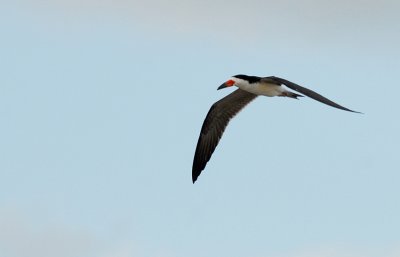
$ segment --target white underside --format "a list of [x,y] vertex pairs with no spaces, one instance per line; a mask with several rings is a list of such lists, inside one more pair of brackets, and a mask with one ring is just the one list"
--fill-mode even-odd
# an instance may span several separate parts
[[275,85],[277,84],[261,83],[256,83],[252,84],[244,83],[237,83],[236,86],[237,86],[241,89],[254,94],[258,95],[262,95],[271,97],[281,95],[282,93],[287,91],[283,86]]

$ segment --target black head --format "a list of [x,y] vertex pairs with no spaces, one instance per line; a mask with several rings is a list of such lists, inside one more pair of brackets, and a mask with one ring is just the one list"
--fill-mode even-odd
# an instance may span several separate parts
[[233,76],[233,77],[248,81],[250,83],[254,83],[259,82],[261,78],[256,76],[251,76],[239,74],[240,75],[237,75]]

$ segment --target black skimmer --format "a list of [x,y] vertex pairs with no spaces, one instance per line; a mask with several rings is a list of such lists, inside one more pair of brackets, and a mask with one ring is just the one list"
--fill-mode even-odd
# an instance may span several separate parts
[[237,85],[238,89],[233,92],[212,105],[203,123],[196,148],[193,162],[192,173],[192,179],[194,183],[210,159],[225,129],[229,122],[237,113],[258,96],[262,95],[271,97],[275,96],[288,97],[296,99],[303,96],[287,90],[289,88],[320,102],[339,109],[351,112],[360,113],[342,106],[309,89],[303,87],[287,80],[275,76],[267,77],[262,77],[242,75],[235,75],[220,86],[217,90]]

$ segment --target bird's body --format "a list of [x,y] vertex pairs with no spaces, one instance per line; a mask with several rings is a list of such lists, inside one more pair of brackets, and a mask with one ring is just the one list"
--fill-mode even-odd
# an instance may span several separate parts
[[342,110],[355,112],[332,101],[313,91],[286,80],[278,77],[262,77],[242,75],[236,75],[221,85],[218,89],[237,85],[238,89],[233,92],[212,105],[203,123],[197,145],[193,162],[192,173],[192,179],[194,184],[201,172],[205,167],[216,147],[224,131],[230,120],[242,109],[259,95],[267,96],[271,97],[276,96],[288,97],[293,98],[302,97],[302,95],[297,94],[287,89],[291,89],[303,94],[320,102]]
[[260,95],[272,97],[281,95],[282,93],[286,91],[284,87],[280,85],[275,84],[268,81],[262,81],[261,79],[252,83],[251,83],[247,80],[243,78],[239,78],[233,77],[233,79],[236,83],[237,87],[243,90],[256,95]]

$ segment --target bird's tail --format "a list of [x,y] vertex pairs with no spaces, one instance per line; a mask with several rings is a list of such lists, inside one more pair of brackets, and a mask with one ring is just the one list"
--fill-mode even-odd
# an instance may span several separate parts
[[285,97],[289,97],[295,99],[299,99],[296,97],[303,97],[303,95],[301,95],[288,91],[284,91],[286,92],[282,92],[279,96]]

